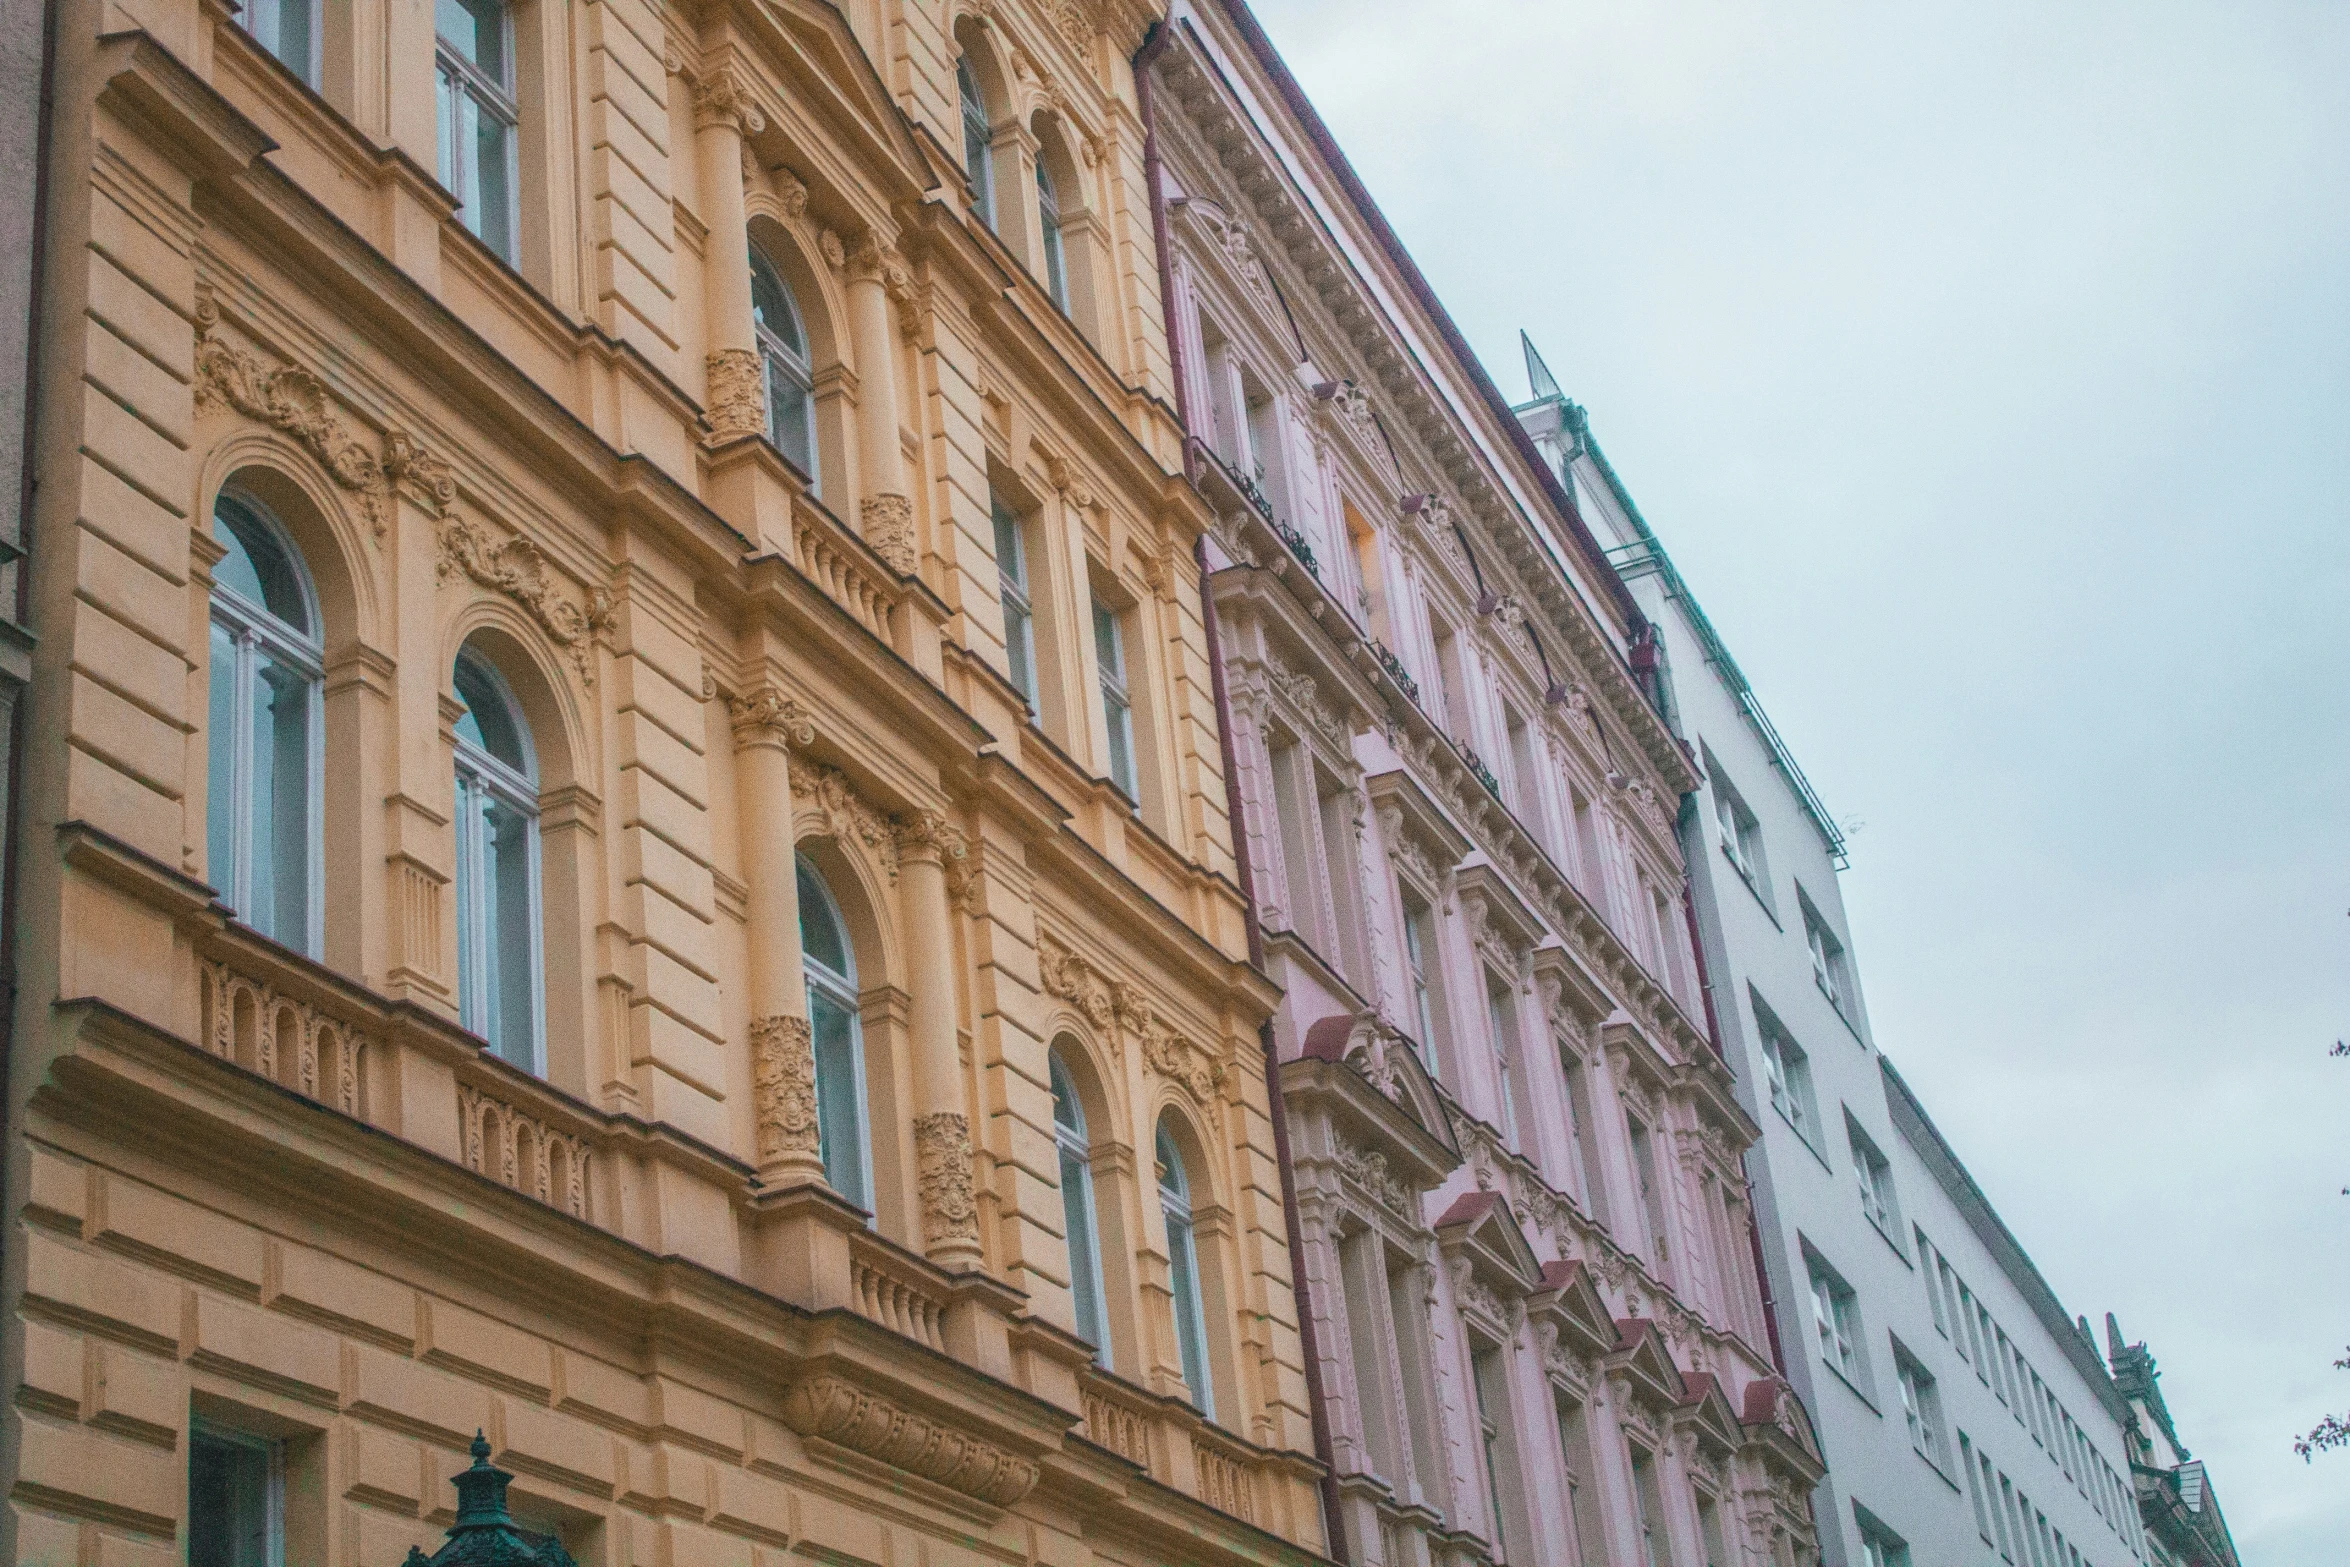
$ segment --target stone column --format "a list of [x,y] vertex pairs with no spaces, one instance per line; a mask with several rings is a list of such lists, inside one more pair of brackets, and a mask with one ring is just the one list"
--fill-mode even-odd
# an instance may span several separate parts
[[981,1262],[973,1173],[974,1149],[967,1112],[956,1020],[956,966],[947,874],[949,864],[964,862],[968,852],[965,836],[940,812],[922,808],[899,826],[900,886],[906,933],[918,1181],[924,1252],[935,1263],[952,1270],[976,1269]]
[[869,233],[853,242],[845,261],[850,332],[855,357],[860,480],[859,527],[864,538],[894,571],[911,575],[919,565],[919,553],[901,446],[896,354],[889,314],[889,296],[907,291],[912,284],[903,262]]
[[788,745],[811,743],[814,727],[791,699],[772,686],[762,686],[728,703],[737,743],[743,866],[747,884],[746,917],[756,1165],[764,1185],[787,1186],[823,1182],[811,1033],[801,953]]
[[764,129],[764,116],[745,88],[732,74],[721,72],[696,87],[696,158],[700,177],[701,215],[708,229],[704,254],[705,329],[707,338],[705,416],[712,440],[765,432],[767,424],[764,390],[753,325],[747,220],[742,165],[744,137]]

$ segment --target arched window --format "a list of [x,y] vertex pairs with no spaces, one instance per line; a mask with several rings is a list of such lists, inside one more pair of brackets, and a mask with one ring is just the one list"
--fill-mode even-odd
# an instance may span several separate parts
[[1209,1419],[1215,1418],[1205,1339],[1205,1314],[1193,1230],[1187,1171],[1166,1120],[1162,1118],[1154,1143],[1160,1201],[1166,1227],[1175,1324],[1185,1379],[1196,1407]]
[[224,490],[213,507],[212,538],[227,552],[215,567],[210,612],[207,833],[208,873],[221,897],[256,931],[315,957],[322,951],[322,651],[317,600],[296,551],[274,519],[251,499]]
[[516,164],[518,111],[514,84],[512,27],[504,0],[435,0],[439,174],[441,182],[458,200],[460,220],[509,265],[516,261]]
[[1056,1139],[1078,1333],[1096,1346],[1096,1359],[1107,1364],[1109,1344],[1103,1302],[1099,1234],[1090,1169],[1090,1149],[1082,1107],[1057,1050],[1047,1055]]
[[816,457],[813,382],[807,335],[795,300],[777,269],[755,247],[750,255],[754,325],[765,381],[769,440],[810,479],[811,493],[820,489],[820,475]]
[[838,908],[820,872],[803,856],[797,860],[797,884],[804,969],[811,1027],[820,1146],[827,1182],[835,1192],[860,1207],[870,1209],[872,1187],[859,1001],[854,952]]
[[453,682],[462,711],[455,729],[456,872],[461,1022],[509,1064],[537,1075],[544,1075],[544,991],[537,767],[528,727],[505,681],[485,659],[468,649],[457,657]]
[[957,79],[966,169],[978,216],[992,229],[996,224],[996,211],[993,188],[992,137],[989,119],[978,83],[967,56],[958,61]]
[[1070,307],[1065,253],[1059,200],[1055,186],[1044,159],[1040,156],[1035,166],[1045,274],[1048,291],[1057,306],[1066,314]]

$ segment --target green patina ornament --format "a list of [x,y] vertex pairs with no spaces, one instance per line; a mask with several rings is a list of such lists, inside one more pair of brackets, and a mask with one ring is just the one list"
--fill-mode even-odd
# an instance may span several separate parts
[[473,1464],[452,1479],[459,1493],[459,1510],[441,1549],[429,1557],[419,1548],[411,1547],[403,1567],[578,1567],[558,1539],[519,1528],[507,1510],[506,1495],[511,1474],[488,1463],[491,1447],[479,1431],[470,1447]]

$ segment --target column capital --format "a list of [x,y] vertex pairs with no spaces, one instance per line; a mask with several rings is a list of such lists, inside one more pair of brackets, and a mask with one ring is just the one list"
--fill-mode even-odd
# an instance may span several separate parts
[[770,745],[780,748],[812,745],[815,733],[812,719],[791,697],[772,684],[763,684],[751,691],[728,699],[729,716],[738,748],[757,745]]
[[963,831],[938,810],[922,807],[898,821],[896,832],[901,861],[910,864],[934,863],[944,866],[960,863],[968,856],[968,841]]
[[697,129],[724,128],[733,130],[739,135],[757,135],[766,129],[766,116],[748,82],[731,69],[720,69],[700,80],[694,87],[695,124]]

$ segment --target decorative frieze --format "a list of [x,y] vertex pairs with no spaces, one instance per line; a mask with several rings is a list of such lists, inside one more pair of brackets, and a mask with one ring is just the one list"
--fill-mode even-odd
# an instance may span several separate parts
[[610,622],[613,607],[607,589],[591,586],[584,605],[572,601],[557,584],[549,555],[531,539],[518,535],[500,541],[487,522],[451,515],[442,518],[438,528],[439,557],[435,574],[442,583],[460,572],[480,585],[501,593],[526,608],[548,637],[570,655],[584,685],[594,685],[592,642],[595,633]]
[[801,762],[791,768],[791,789],[796,803],[804,802],[814,807],[821,819],[820,834],[860,844],[874,855],[889,882],[895,884],[899,869],[897,823],[862,797],[842,772],[827,765]]
[[780,1014],[754,1020],[751,1026],[754,1109],[757,1153],[762,1167],[793,1159],[814,1159],[821,1155],[810,1020],[805,1017]]
[[208,296],[200,299],[195,315],[194,399],[199,409],[216,401],[288,435],[318,459],[338,486],[357,495],[374,534],[379,540],[388,527],[390,486],[383,459],[341,421],[326,383],[306,368],[269,366],[255,354],[232,346],[216,333],[221,318],[217,303]]
[[763,367],[757,351],[738,347],[712,350],[706,357],[706,388],[704,419],[714,441],[745,435],[762,435],[768,427]]
[[1052,937],[1040,932],[1037,950],[1041,980],[1048,993],[1074,1003],[1090,1022],[1120,1044],[1130,1033],[1140,1045],[1145,1064],[1157,1074],[1182,1085],[1202,1104],[1211,1102],[1226,1073],[1221,1056],[1187,1037],[1147,1004],[1138,986],[1107,976]]
[[1342,1138],[1335,1140],[1335,1160],[1341,1175],[1365,1191],[1378,1205],[1403,1222],[1416,1228],[1423,1224],[1419,1191],[1390,1171],[1385,1153],[1375,1149],[1365,1150]]
[[837,1375],[827,1374],[803,1379],[788,1392],[780,1410],[785,1424],[803,1437],[828,1442],[875,1461],[897,1468],[996,1508],[1008,1508],[1029,1493],[1038,1478],[1038,1465],[933,1419],[908,1410]]
[[359,1115],[364,1037],[309,1004],[284,995],[265,983],[240,975],[222,962],[203,963],[204,1041],[211,1052],[344,1113]]
[[918,564],[918,554],[911,501],[904,495],[884,493],[864,497],[860,503],[860,531],[865,540],[890,568],[901,576],[912,575]]
[[972,1171],[974,1155],[967,1117],[958,1111],[938,1111],[916,1116],[913,1123],[916,1143],[919,1194],[926,1240],[933,1245],[946,1241],[978,1239],[977,1212]]

